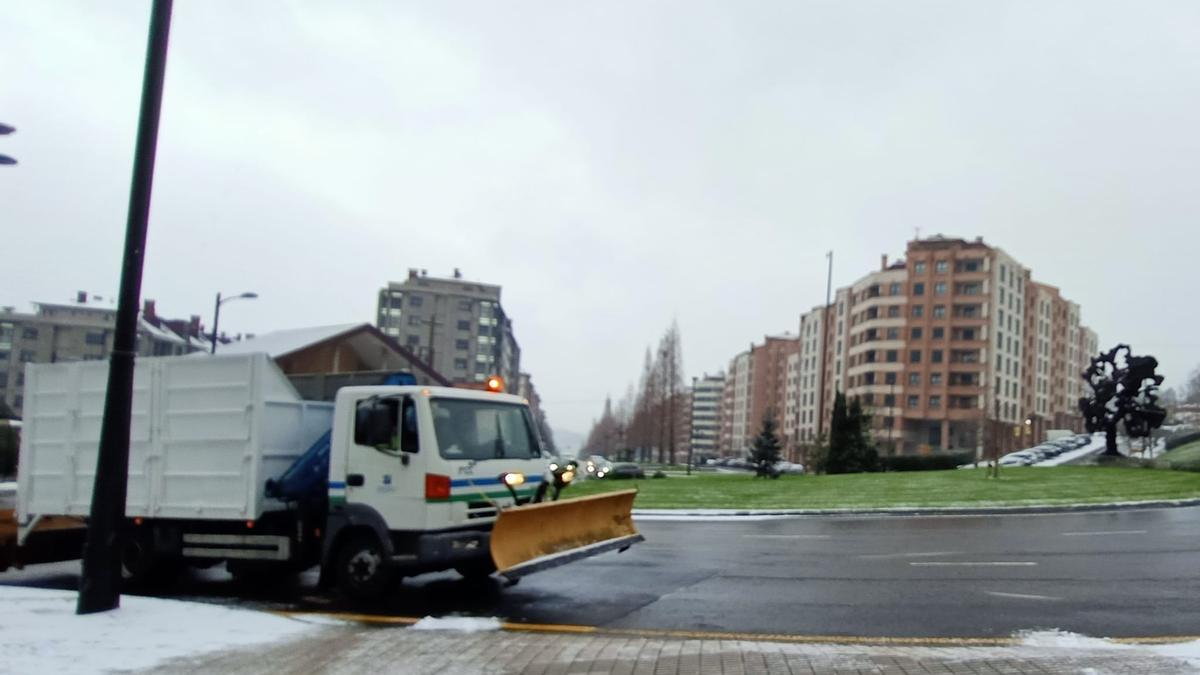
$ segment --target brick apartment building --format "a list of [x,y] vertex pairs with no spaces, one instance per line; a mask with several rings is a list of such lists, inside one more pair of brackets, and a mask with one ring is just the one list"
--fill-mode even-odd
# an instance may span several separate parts
[[[827,432],[836,392],[859,398],[872,415],[872,433],[878,448],[885,454],[921,454],[946,451],[1007,450],[1028,445],[1051,428],[1082,429],[1075,402],[1084,393],[1080,375],[1097,349],[1097,335],[1080,323],[1080,306],[1062,297],[1058,289],[1032,280],[1031,271],[1000,249],[975,240],[939,236],[909,241],[904,260],[889,263],[885,255],[879,268],[836,292],[829,306],[819,306],[800,316],[798,338],[772,338],[733,359],[726,385],[725,407],[719,449],[735,454],[755,432],[767,407],[786,412],[782,427],[789,458],[802,461],[806,450]],[[747,359],[744,381],[737,381],[739,359]]]

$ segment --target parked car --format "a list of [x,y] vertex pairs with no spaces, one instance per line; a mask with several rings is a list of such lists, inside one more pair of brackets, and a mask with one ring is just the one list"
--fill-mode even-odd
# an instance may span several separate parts
[[597,477],[607,477],[611,479],[643,479],[646,477],[642,468],[636,464],[624,463],[615,465],[603,476]]

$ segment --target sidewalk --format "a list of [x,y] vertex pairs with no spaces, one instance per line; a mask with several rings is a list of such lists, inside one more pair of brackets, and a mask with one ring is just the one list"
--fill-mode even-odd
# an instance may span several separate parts
[[1200,672],[1200,663],[1159,655],[1142,646],[1109,644],[1085,638],[1066,639],[1065,646],[875,646],[755,641],[663,638],[597,634],[582,635],[505,631],[466,633],[415,630],[401,627],[376,628],[357,626],[330,626],[302,640],[217,655],[169,662],[149,672],[179,674],[220,672],[225,674],[290,673],[456,675],[526,673],[530,675],[557,675],[603,673],[630,675],[730,675],[844,673],[914,674],[1081,673],[1103,674],[1126,673],[1167,675]]

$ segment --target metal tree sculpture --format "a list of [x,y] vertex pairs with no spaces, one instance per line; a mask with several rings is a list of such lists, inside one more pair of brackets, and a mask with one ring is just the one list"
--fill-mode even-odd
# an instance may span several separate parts
[[1157,404],[1159,386],[1163,381],[1163,376],[1155,374],[1158,363],[1154,356],[1133,356],[1128,345],[1120,344],[1110,350],[1091,358],[1091,365],[1082,375],[1093,391],[1092,396],[1080,398],[1079,404],[1088,432],[1104,431],[1106,435],[1105,455],[1119,456],[1116,440],[1117,425],[1123,421],[1129,437],[1145,437],[1162,424],[1166,416],[1166,410]]

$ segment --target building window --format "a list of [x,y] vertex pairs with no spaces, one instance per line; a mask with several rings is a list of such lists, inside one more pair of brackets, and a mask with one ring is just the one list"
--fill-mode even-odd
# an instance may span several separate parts
[[33,352],[28,350],[22,350],[19,355],[19,360],[24,363],[27,363],[33,361],[35,356]]
[[910,363],[921,363],[921,350],[910,350]]
[[889,294],[895,296],[901,294],[901,284],[898,282],[892,282],[889,287]]
[[946,310],[944,305],[935,305],[933,308],[933,317],[937,319],[945,318],[946,314]]
[[34,327],[25,327],[22,332],[22,338],[29,340],[36,340],[38,336],[38,329]]
[[885,384],[892,385],[896,384],[896,373],[892,372],[889,372],[885,374],[884,380]]
[[[883,398],[883,402],[884,406],[890,408],[895,406],[895,396],[891,394],[886,394]],[[885,419],[885,426],[891,426],[891,422]]]
[[420,296],[413,295],[409,296],[408,303],[410,307],[418,307],[422,306],[423,302],[423,298]]
[[926,270],[926,265],[924,261],[920,262],[916,262],[914,265],[914,274],[924,274]]
[[948,272],[948,262],[945,260],[938,260],[935,264],[935,271],[940,274]]
[[469,340],[463,339],[457,339],[455,342],[455,348],[458,350],[465,350],[469,349]]
[[941,396],[934,395],[929,397],[929,408],[933,409],[937,409],[941,408]]
[[914,409],[919,407],[919,396],[915,395],[909,395],[907,399],[907,405],[909,409]]
[[936,282],[934,285],[934,295],[945,295],[946,291],[946,282]]
[[470,311],[472,308],[472,301],[463,299],[465,300],[459,300],[458,307],[460,311]]
[[930,373],[930,386],[940,386],[943,381],[943,377],[942,373],[939,372],[935,373]]
[[944,339],[944,327],[936,327],[932,329],[932,339],[939,340]]
[[454,361],[454,368],[457,370],[466,370],[468,367],[468,360],[461,358],[456,358]]
[[411,326],[420,326],[423,322],[421,317],[416,315],[410,315],[407,323]]
[[[931,350],[931,362],[936,363],[943,363],[943,350]],[[940,380],[940,375],[938,377]]]
[[924,307],[921,305],[914,305],[912,308],[912,318],[922,318],[924,315]]
[[895,327],[891,327],[886,329],[886,339],[890,340],[894,340],[899,339],[899,328]]
[[924,283],[918,282],[913,284],[913,296],[923,296],[925,288]]
[[908,382],[910,386],[919,386],[921,382],[921,377],[919,373],[909,373]]
[[887,312],[887,316],[890,318],[896,318],[900,316],[900,305],[893,305],[888,307]]
[[1000,265],[1000,278],[1001,282],[1006,282],[1006,277],[1007,269],[1005,265]]
[[898,358],[898,350],[886,350],[886,362],[896,362]]
[[406,343],[409,348],[414,348],[419,346],[420,342],[419,336],[415,335],[408,335],[406,341]]
[[458,320],[457,323],[457,330],[465,330],[469,331],[471,325],[469,320]]
[[910,329],[910,339],[915,340],[923,338],[923,329],[919,327],[914,327]]
[[90,332],[85,335],[85,343],[89,345],[105,345],[105,333],[98,333]]

